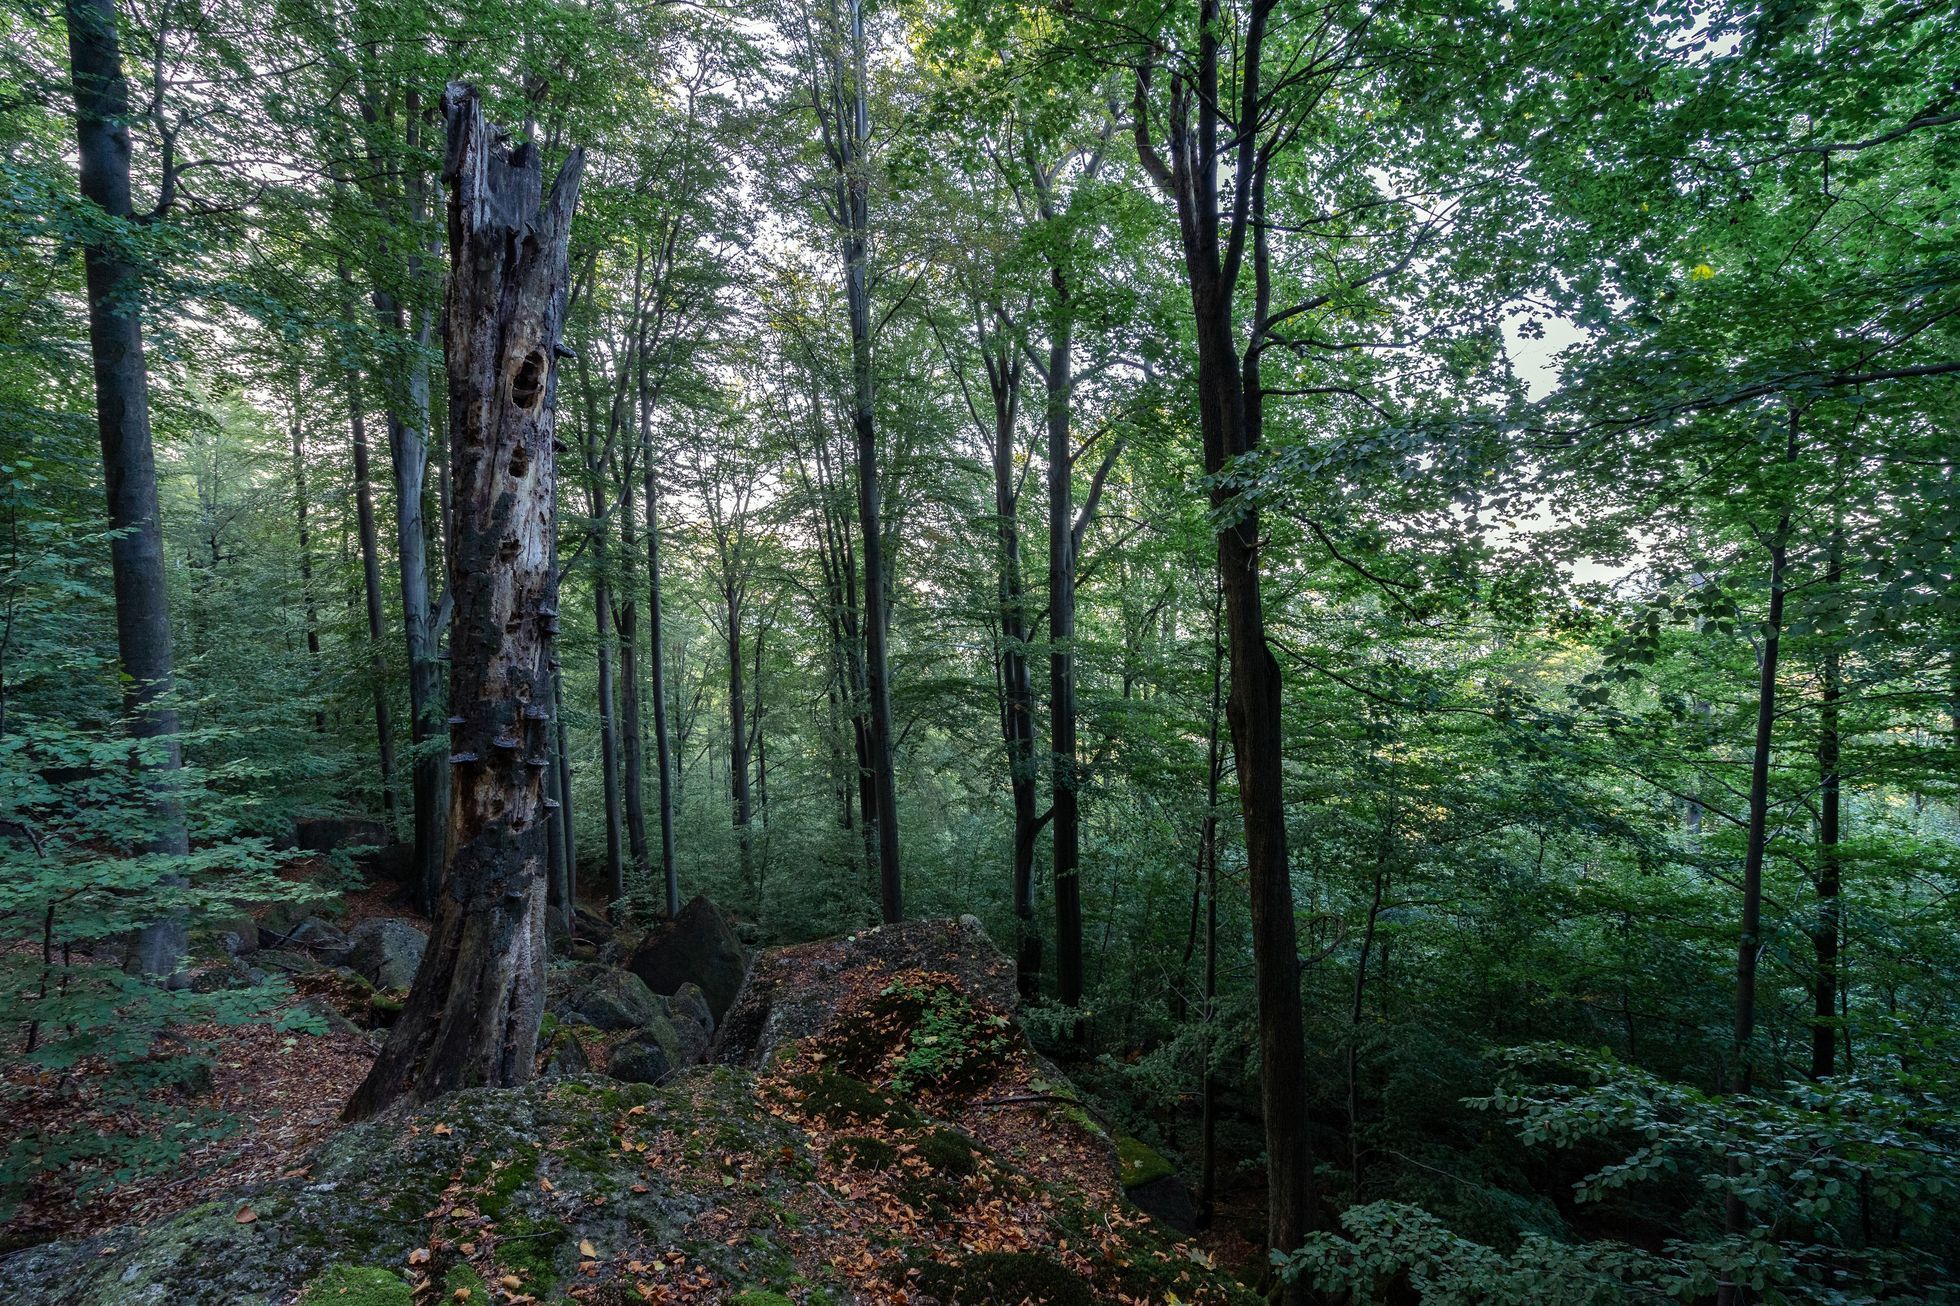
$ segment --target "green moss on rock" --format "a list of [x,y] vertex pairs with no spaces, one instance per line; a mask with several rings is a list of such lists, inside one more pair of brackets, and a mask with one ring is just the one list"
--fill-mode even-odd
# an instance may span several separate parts
[[919,1265],[918,1286],[947,1306],[1016,1306],[1029,1301],[1055,1306],[1093,1306],[1094,1298],[1087,1284],[1071,1270],[1050,1257],[1032,1253],[986,1253],[973,1256],[956,1266],[935,1262]]
[[1115,1139],[1120,1166],[1121,1182],[1125,1188],[1133,1188],[1173,1174],[1175,1169],[1162,1155],[1140,1140],[1126,1134],[1118,1134]]
[[413,1295],[410,1285],[397,1273],[382,1268],[335,1265],[305,1284],[300,1299],[304,1306],[413,1306]]
[[897,1149],[889,1143],[870,1137],[845,1135],[833,1139],[826,1151],[826,1157],[834,1164],[853,1169],[880,1171],[890,1168],[897,1160]]
[[924,1135],[917,1143],[918,1156],[935,1172],[946,1176],[969,1177],[978,1171],[980,1155],[979,1146],[975,1141],[959,1131],[948,1128],[936,1128]]
[[916,1113],[909,1107],[879,1092],[869,1084],[849,1076],[826,1072],[814,1072],[797,1076],[791,1083],[802,1095],[802,1106],[809,1114],[833,1126],[851,1123],[881,1123],[889,1125],[911,1125],[919,1122]]

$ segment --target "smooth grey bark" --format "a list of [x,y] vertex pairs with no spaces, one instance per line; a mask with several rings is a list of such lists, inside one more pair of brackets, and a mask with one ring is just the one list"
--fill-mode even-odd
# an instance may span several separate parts
[[[303,400],[300,367],[295,359],[290,432],[298,551],[305,625],[305,639],[311,671],[317,676],[321,669],[321,648],[317,600],[314,582],[304,442]],[[325,734],[327,726],[324,707],[315,711],[314,723],[315,733]]]
[[665,663],[658,482],[653,468],[650,447],[645,452],[643,500],[646,506],[649,632],[649,679],[652,704],[661,847],[661,869],[667,915],[671,918],[679,914],[680,902],[674,834],[675,804]]
[[1071,423],[1073,327],[1067,282],[1060,266],[1051,269],[1052,312],[1048,358],[1045,372],[1048,478],[1051,807],[1051,871],[1056,910],[1057,997],[1065,1006],[1079,1006],[1084,992],[1083,925],[1079,864],[1080,828],[1074,657],[1076,569],[1073,492],[1073,457]]
[[557,620],[558,577],[552,564],[556,482],[554,446],[556,363],[568,281],[566,245],[583,159],[577,150],[568,158],[540,212],[541,174],[537,148],[528,142],[508,151],[484,121],[474,89],[452,83],[444,96],[451,266],[446,298],[445,338],[450,400],[455,527],[449,563],[454,610],[450,696],[454,709],[450,827],[455,840],[429,944],[399,1021],[345,1114],[363,1120],[403,1097],[423,1102],[459,1087],[516,1085],[531,1079],[544,1000],[547,741],[550,661]]
[[[445,729],[439,623],[430,595],[426,501],[432,434],[429,378],[421,358],[431,343],[434,322],[418,307],[410,312],[377,269],[372,281],[371,304],[382,340],[393,340],[398,356],[384,355],[384,366],[378,371],[396,504],[395,543],[407,665],[411,745],[410,782],[412,839],[409,884],[416,903],[431,913],[445,862],[449,769],[439,747]],[[406,278],[411,287],[420,280],[424,263],[420,235],[427,218],[427,193],[419,161],[422,109],[420,93],[411,85],[402,92],[403,165],[398,189],[390,183],[394,157],[375,148],[378,137],[368,138],[369,193],[383,219],[407,227]],[[368,88],[357,97],[358,110],[371,131],[393,131],[393,103]],[[387,241],[379,239],[375,267],[386,266]]]
[[[189,853],[184,814],[174,783],[182,762],[176,713],[169,700],[174,686],[172,639],[150,418],[147,368],[141,329],[141,272],[118,238],[95,239],[84,247],[91,359],[110,528],[117,533],[110,545],[125,726],[132,740],[132,767],[150,805],[152,826],[144,850],[165,856]],[[66,0],[66,16],[74,96],[81,195],[116,225],[132,222],[128,99],[113,0]],[[187,935],[184,919],[173,912],[140,929],[130,941],[125,965],[131,973],[162,978],[176,974],[185,955]]]
[[864,682],[868,721],[866,748],[871,794],[875,800],[865,837],[876,845],[882,920],[890,924],[903,918],[903,884],[896,806],[888,652],[888,571],[884,556],[884,517],[874,409],[873,336],[868,262],[870,229],[867,161],[870,133],[863,0],[846,0],[841,32],[806,32],[807,53],[812,62],[812,103],[832,172],[832,215],[840,234],[852,357],[852,412],[863,567]]
[[620,740],[623,769],[623,800],[628,848],[637,882],[650,874],[651,859],[648,844],[643,795],[643,753],[638,646],[637,564],[638,544],[634,531],[634,469],[630,464],[625,468],[619,509],[622,568],[621,596],[614,603],[614,622],[620,650]]
[[597,684],[605,826],[606,866],[606,887],[609,910],[625,895],[618,752],[615,724],[614,696],[615,690],[611,640],[611,589],[607,574],[609,559],[606,536],[608,528],[601,518],[600,496],[595,483],[590,493],[596,534],[593,541],[594,597],[597,631]]
[[[369,646],[369,669],[377,734],[377,753],[386,826],[393,838],[396,807],[396,766],[383,651],[385,628],[365,410],[358,365],[350,357],[345,363],[345,387],[354,465],[358,531]],[[340,270],[344,289],[350,285],[345,267]]]
[[[1262,82],[1264,46],[1276,0],[1259,0],[1245,13],[1243,31],[1215,0],[1202,0],[1195,18],[1193,59],[1172,69],[1164,152],[1158,152],[1148,112],[1154,66],[1137,70],[1132,124],[1143,169],[1174,202],[1196,343],[1199,413],[1205,471],[1213,476],[1263,442],[1263,386],[1260,361],[1270,331],[1290,310],[1274,311],[1266,198],[1267,176],[1281,139]],[[1304,1112],[1308,1083],[1299,953],[1288,844],[1283,771],[1282,676],[1266,636],[1261,580],[1259,511],[1222,483],[1213,483],[1210,507],[1230,524],[1216,534],[1217,564],[1224,595],[1231,687],[1228,706],[1246,852],[1263,1119],[1267,1148],[1267,1236],[1269,1249],[1288,1253],[1300,1246],[1317,1220],[1312,1142]],[[1236,308],[1248,251],[1255,282],[1241,355]],[[1298,1306],[1306,1300],[1305,1285],[1292,1281],[1279,1290],[1283,1306]],[[1240,94],[1225,99],[1220,68],[1229,58]]]
[[[1787,587],[1787,563],[1792,514],[1786,505],[1767,541],[1770,555],[1769,598],[1760,645],[1755,727],[1748,798],[1740,928],[1737,936],[1736,991],[1728,1090],[1743,1095],[1753,1092],[1758,965],[1761,949],[1762,881],[1769,825],[1769,778],[1777,708],[1777,680]],[[1725,1201],[1725,1231],[1732,1236],[1745,1235],[1752,1218],[1740,1198],[1731,1193]],[[1751,1289],[1725,1273],[1717,1287],[1718,1306],[1740,1306],[1751,1299]],[[1785,463],[1797,462],[1800,413],[1792,402],[1788,417]]]
[[[1821,1080],[1836,1073],[1840,942],[1842,936],[1841,797],[1841,725],[1842,673],[1840,652],[1833,635],[1827,634],[1820,671],[1821,697],[1816,758],[1819,772],[1818,813],[1817,916],[1811,932],[1815,959],[1811,1075]],[[1829,593],[1835,595],[1841,583],[1844,539],[1841,510],[1829,540],[1825,579]]]

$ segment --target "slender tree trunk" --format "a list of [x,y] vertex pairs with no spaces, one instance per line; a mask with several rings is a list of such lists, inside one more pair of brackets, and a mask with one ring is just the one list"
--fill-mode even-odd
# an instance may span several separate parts
[[[150,802],[152,826],[144,846],[152,854],[182,856],[189,851],[183,809],[175,787],[181,760],[177,715],[170,701],[174,680],[170,617],[150,419],[148,383],[140,316],[140,270],[114,241],[97,241],[84,246],[91,358],[110,528],[118,533],[110,543],[125,724],[132,740],[132,763]],[[131,220],[129,106],[113,0],[66,0],[66,14],[75,106],[81,195],[115,223]],[[173,914],[141,928],[131,939],[126,964],[130,973],[166,978],[176,973],[186,952],[186,924]]]
[[1212,613],[1213,643],[1211,665],[1212,688],[1208,721],[1205,809],[1201,822],[1198,852],[1195,860],[1193,890],[1186,944],[1172,1006],[1173,1019],[1181,1021],[1185,1014],[1184,986],[1198,941],[1200,905],[1208,891],[1210,867],[1216,860],[1219,796],[1222,783],[1224,762],[1222,745],[1224,656],[1222,633],[1222,594],[1214,603]]
[[[317,677],[321,669],[321,650],[318,607],[314,583],[304,441],[302,388],[299,365],[295,361],[293,382],[291,439],[297,536],[302,593],[305,615],[305,639],[311,672]],[[321,707],[314,714],[315,733],[324,734],[327,728],[325,709]]]
[[[1218,568],[1224,595],[1231,689],[1228,707],[1246,850],[1261,1079],[1261,1104],[1267,1147],[1269,1248],[1283,1253],[1297,1249],[1316,1220],[1312,1155],[1306,1120],[1307,1081],[1300,974],[1286,825],[1280,668],[1267,643],[1260,574],[1260,514],[1225,484],[1214,482],[1211,507],[1227,524],[1217,535]],[[1271,277],[1265,218],[1265,176],[1273,143],[1233,131],[1220,91],[1221,29],[1228,21],[1217,0],[1203,0],[1198,11],[1196,66],[1175,72],[1169,165],[1139,136],[1139,158],[1175,201],[1196,338],[1200,421],[1206,472],[1215,476],[1233,459],[1257,449],[1264,435],[1260,360],[1271,313]],[[1260,105],[1261,51],[1270,2],[1250,12],[1238,70],[1243,104]],[[1243,359],[1235,340],[1234,302],[1248,242],[1253,255],[1255,295]],[[1294,1282],[1281,1289],[1286,1306],[1305,1300],[1305,1287]],[[1221,175],[1229,175],[1237,192],[1229,204],[1220,193]],[[1221,127],[1237,139],[1229,148],[1221,140]]]
[[1072,328],[1069,286],[1060,268],[1051,270],[1054,315],[1048,352],[1046,405],[1048,480],[1051,784],[1051,865],[1056,911],[1057,996],[1065,1006],[1079,1006],[1084,993],[1083,930],[1079,861],[1079,817],[1074,657],[1075,595],[1073,456],[1070,409],[1072,400]]
[[451,265],[445,313],[455,497],[450,583],[454,601],[451,701],[462,720],[452,730],[451,858],[428,947],[401,1017],[345,1115],[363,1119],[403,1097],[424,1101],[461,1086],[520,1084],[531,1078],[544,999],[546,814],[543,804],[549,722],[547,682],[558,603],[553,554],[556,470],[553,443],[557,351],[567,288],[566,244],[583,156],[568,158],[540,213],[539,154],[529,142],[507,152],[484,122],[474,90],[453,84],[444,95]]
[[622,490],[620,525],[622,551],[623,597],[615,604],[617,633],[620,643],[620,668],[621,690],[620,717],[623,796],[628,844],[636,879],[643,881],[650,872],[651,858],[648,844],[643,795],[642,772],[643,752],[639,685],[637,581],[635,561],[638,555],[638,542],[634,535],[632,471],[628,468]]
[[865,677],[869,711],[868,750],[876,801],[876,830],[882,919],[889,924],[903,919],[903,898],[893,763],[888,651],[887,571],[884,559],[883,510],[874,416],[871,309],[868,274],[869,204],[863,153],[870,137],[862,0],[848,0],[851,61],[849,123],[839,123],[836,186],[844,224],[844,267],[852,352],[853,407],[864,574]]
[[1393,828],[1393,810],[1392,805],[1378,850],[1371,900],[1364,925],[1352,995],[1345,1063],[1350,1179],[1350,1203],[1361,1203],[1361,1150],[1359,1140],[1359,1049],[1369,962],[1389,875],[1389,849]]
[[[565,871],[565,891],[568,917],[575,919],[578,899],[578,864],[572,795],[573,773],[570,762],[568,725],[565,720],[561,664],[554,650],[549,666],[555,731],[555,753],[560,807],[556,811],[559,836],[562,842]],[[555,545],[552,557],[557,558]]]
[[[1818,914],[1813,934],[1815,966],[1811,1076],[1822,1080],[1836,1071],[1836,1031],[1838,1023],[1839,943],[1842,931],[1841,904],[1840,825],[1841,814],[1840,723],[1841,676],[1840,651],[1829,633],[1821,667],[1822,692],[1817,760],[1819,771],[1819,841],[1817,882]],[[1835,595],[1842,577],[1843,532],[1840,518],[1833,526],[1825,579],[1830,592]]]
[[[1217,1059],[1218,925],[1218,866],[1217,821],[1212,817],[1205,851],[1206,897],[1205,953],[1203,992],[1204,1060],[1200,1105],[1201,1125],[1201,1176],[1197,1215],[1200,1228],[1210,1228],[1215,1213],[1218,1163],[1216,1132],[1220,1086]],[[1215,792],[1211,808],[1216,809]]]
[[[419,308],[410,314],[392,291],[377,280],[372,299],[379,328],[404,343],[407,360],[400,383],[384,386],[386,423],[396,503],[396,546],[408,667],[413,755],[411,766],[413,840],[410,882],[418,905],[431,912],[446,862],[449,767],[439,750],[445,728],[439,638],[430,594],[426,502],[431,439],[429,378],[419,353],[430,345],[434,324]],[[407,264],[409,282],[419,281],[423,262],[419,242],[427,207],[422,173],[415,160],[420,144],[420,94],[412,88],[406,92],[404,117],[408,162],[402,182],[411,234]]]
[[723,589],[730,725],[729,770],[732,823],[735,831],[741,878],[754,906],[755,886],[752,881],[750,830],[752,799],[750,784],[748,735],[741,633],[742,607],[735,578],[727,578]]
[[396,805],[396,766],[383,649],[385,635],[377,534],[372,493],[369,447],[359,368],[351,359],[346,363],[345,380],[353,454],[359,538],[369,645],[369,668],[376,723],[383,809],[391,839],[394,833]]
[[[1770,590],[1759,661],[1758,698],[1748,803],[1741,923],[1737,947],[1735,1012],[1731,1056],[1730,1092],[1747,1095],[1753,1091],[1758,962],[1761,949],[1762,874],[1765,862],[1769,820],[1769,781],[1777,703],[1777,678],[1786,594],[1786,565],[1791,516],[1785,508],[1770,539]],[[1740,1198],[1730,1195],[1725,1204],[1725,1228],[1732,1236],[1746,1233],[1751,1217]],[[1719,1306],[1739,1306],[1752,1296],[1746,1286],[1725,1275],[1718,1287]],[[1793,403],[1789,411],[1786,463],[1796,463],[1799,415]]]
[[607,896],[610,911],[617,911],[616,905],[625,893],[618,752],[615,729],[614,682],[611,641],[611,591],[608,577],[609,555],[606,539],[607,525],[599,518],[601,509],[600,496],[595,484],[591,496],[596,533],[593,544],[594,596],[598,639],[597,654],[597,688],[604,797]]
[[1042,820],[1037,811],[1038,767],[1035,754],[1035,699],[1027,651],[1031,633],[1022,564],[1014,458],[1021,374],[1008,345],[989,364],[994,404],[992,459],[999,558],[1000,625],[1002,645],[1002,725],[1014,818],[1012,876],[1013,907],[1016,919],[1016,985],[1024,1000],[1038,996],[1042,953],[1042,937],[1035,908],[1035,856]]
[[751,674],[749,680],[750,708],[750,723],[754,776],[754,815],[766,828],[768,820],[768,790],[765,722],[766,710],[764,690],[764,659],[769,620],[767,616],[757,626],[753,642]]
[[647,522],[649,635],[650,641],[650,691],[652,700],[658,789],[661,848],[661,869],[668,917],[678,916],[680,904],[674,834],[675,800],[669,730],[664,639],[658,484],[652,461],[650,444],[645,451],[644,496]]
[[[551,726],[545,733],[549,764],[545,769],[546,857],[546,909],[548,934],[569,939],[572,930],[574,911],[571,864],[567,856],[567,844],[564,835],[564,810],[563,725],[557,693],[556,657],[548,661],[542,688],[547,697],[547,709]],[[556,547],[552,551],[551,569],[556,572]]]

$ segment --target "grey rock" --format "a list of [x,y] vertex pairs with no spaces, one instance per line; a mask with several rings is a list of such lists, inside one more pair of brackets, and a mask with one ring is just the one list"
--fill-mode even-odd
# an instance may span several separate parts
[[363,1034],[363,1030],[321,997],[307,997],[295,1005],[295,1009],[314,1017],[324,1023],[329,1034]]
[[951,972],[966,991],[1009,1013],[1016,1010],[1019,1001],[1012,962],[997,949],[985,931],[967,918],[910,921],[863,930],[847,936],[766,951],[760,955],[734,1007],[719,1016],[714,1060],[726,1064],[765,1067],[782,1044],[817,1033],[833,1015],[835,994],[828,978],[850,970],[875,965],[889,972],[920,969]]
[[543,1072],[545,1078],[557,1078],[586,1073],[590,1070],[590,1059],[584,1047],[576,1036],[566,1031],[560,1031],[555,1038]]
[[671,921],[651,929],[634,950],[627,964],[656,994],[675,995],[684,984],[693,983],[701,989],[717,1022],[734,1002],[748,971],[749,956],[724,913],[706,897],[697,896]]
[[667,1007],[670,1017],[678,1021],[690,1021],[700,1025],[706,1034],[713,1034],[715,1018],[704,993],[698,985],[686,982],[667,1000]]
[[607,1074],[614,1079],[630,1083],[660,1084],[685,1067],[682,1050],[672,1028],[664,1025],[646,1029],[614,1047],[610,1052]]
[[380,989],[406,988],[411,984],[427,945],[427,935],[407,921],[396,918],[376,918],[360,922],[348,936],[351,945],[346,958],[347,966]]
[[298,975],[314,973],[326,969],[309,954],[297,949],[284,948],[272,949],[261,950],[253,955],[253,968],[269,975]]
[[546,1010],[567,1023],[587,1024],[605,1032],[642,1028],[663,1015],[661,1001],[635,973],[597,964],[582,964],[560,977],[554,976],[547,987],[553,991]]
[[1161,1175],[1144,1183],[1126,1189],[1125,1196],[1137,1206],[1158,1221],[1181,1233],[1192,1234],[1198,1231],[1198,1218],[1187,1187],[1177,1175]]
[[[403,1266],[410,1251],[427,1245],[430,1230],[422,1214],[436,1207],[454,1176],[474,1158],[496,1156],[552,1182],[527,1182],[511,1190],[504,1218],[539,1231],[529,1248],[563,1281],[578,1275],[581,1240],[647,1255],[680,1243],[690,1225],[725,1201],[720,1186],[656,1169],[617,1147],[613,1129],[627,1107],[644,1104],[643,1127],[681,1113],[706,1093],[714,1119],[742,1132],[747,1149],[764,1156],[800,1146],[800,1136],[763,1111],[744,1080],[730,1076],[670,1091],[577,1077],[540,1081],[520,1089],[466,1089],[418,1111],[394,1112],[338,1132],[307,1160],[308,1174],[227,1196],[151,1225],[36,1246],[0,1261],[0,1302],[55,1306],[285,1306],[329,1266]],[[742,1282],[751,1247],[725,1248],[712,1238],[698,1256],[721,1279]],[[787,1198],[792,1171],[787,1167],[757,1175],[777,1201]],[[258,1218],[242,1225],[234,1217],[247,1201]]]

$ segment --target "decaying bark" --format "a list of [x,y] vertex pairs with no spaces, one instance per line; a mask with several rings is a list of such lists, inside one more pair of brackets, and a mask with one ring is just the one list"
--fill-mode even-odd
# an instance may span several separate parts
[[540,211],[541,164],[535,144],[512,147],[485,120],[474,88],[452,83],[444,95],[451,265],[446,297],[445,342],[450,390],[453,535],[449,561],[454,610],[451,644],[452,767],[449,837],[451,853],[430,943],[404,1010],[378,1060],[345,1111],[348,1119],[364,1119],[402,1097],[423,1101],[459,1087],[520,1084],[531,1077],[543,1001],[547,816],[544,777],[550,754],[550,662],[557,625],[557,578],[551,562],[555,520],[554,424],[556,361],[568,283],[567,242],[583,159],[577,150],[567,159]]

